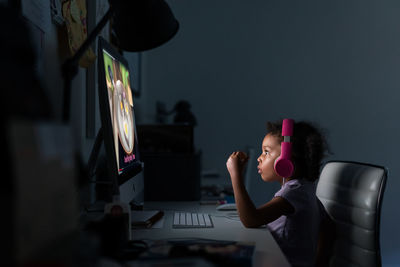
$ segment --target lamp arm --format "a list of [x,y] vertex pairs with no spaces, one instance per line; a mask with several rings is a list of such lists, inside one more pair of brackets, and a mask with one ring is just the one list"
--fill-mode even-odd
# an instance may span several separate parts
[[88,37],[79,48],[72,57],[68,58],[62,65],[62,73],[64,81],[64,90],[63,115],[62,113],[63,122],[69,122],[69,117],[71,90],[71,84],[72,80],[76,75],[78,71],[78,66],[79,60],[83,55],[100,32],[104,27],[108,21],[112,17],[114,9],[111,5],[107,12],[91,32]]

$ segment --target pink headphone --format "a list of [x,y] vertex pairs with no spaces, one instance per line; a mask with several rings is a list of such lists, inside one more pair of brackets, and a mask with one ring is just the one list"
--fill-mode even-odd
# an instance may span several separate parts
[[282,125],[282,135],[284,138],[283,142],[281,144],[281,153],[279,157],[275,160],[274,167],[275,172],[280,176],[286,178],[290,177],[293,173],[294,169],[294,166],[291,160],[291,153],[292,143],[290,142],[290,138],[293,134],[293,130],[294,120],[292,119],[284,119]]

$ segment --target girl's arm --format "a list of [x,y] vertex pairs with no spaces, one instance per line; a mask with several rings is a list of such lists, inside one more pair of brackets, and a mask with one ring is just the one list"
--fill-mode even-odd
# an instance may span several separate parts
[[247,192],[243,183],[234,183],[233,187],[238,213],[241,221],[245,227],[252,228],[259,227],[263,225],[274,221],[283,215],[289,214],[293,212],[293,208],[284,198],[280,197],[275,197],[268,202],[257,208],[255,206],[249,196]]
[[234,152],[229,158],[227,162],[227,167],[230,174],[237,208],[240,219],[245,227],[254,228],[271,222],[283,215],[293,213],[293,207],[283,198],[279,197],[275,197],[267,203],[257,208],[255,207],[246,190],[243,181],[243,170],[248,159],[246,154],[242,152]]

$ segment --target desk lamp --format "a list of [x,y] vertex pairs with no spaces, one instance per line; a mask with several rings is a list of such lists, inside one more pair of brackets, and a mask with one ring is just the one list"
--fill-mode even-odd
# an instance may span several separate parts
[[109,20],[112,19],[112,34],[114,43],[122,50],[133,52],[145,51],[159,46],[171,39],[175,35],[179,28],[179,24],[168,5],[164,0],[109,0],[109,4],[110,8],[93,30],[85,41],[71,58],[67,59],[62,66],[62,72],[64,81],[63,118],[63,122],[68,122],[69,120],[71,85],[72,80],[78,71],[78,64],[79,60]]

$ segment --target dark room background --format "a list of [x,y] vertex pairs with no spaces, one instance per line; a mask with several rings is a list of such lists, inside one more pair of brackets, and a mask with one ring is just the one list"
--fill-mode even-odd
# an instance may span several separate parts
[[[180,30],[173,39],[161,47],[142,53],[141,96],[136,100],[137,120],[141,123],[154,123],[156,116],[156,101],[162,101],[170,110],[178,100],[189,100],[198,123],[195,129],[195,144],[197,149],[202,151],[202,161],[203,171],[215,173],[220,183],[229,183],[225,162],[232,151],[254,147],[258,156],[261,150],[261,142],[266,132],[266,122],[287,117],[315,122],[326,131],[332,154],[328,159],[360,161],[385,166],[389,171],[381,219],[381,248],[384,266],[396,266],[400,261],[398,196],[400,192],[400,165],[398,159],[400,128],[399,120],[400,80],[400,1],[392,0],[289,1],[251,0],[167,0],[180,23]],[[57,116],[61,114],[61,77],[59,70],[57,34],[52,26],[43,38],[42,63],[46,88]],[[83,157],[87,159],[93,144],[93,138],[86,138],[86,92],[86,72],[82,70],[74,81],[72,122]],[[261,183],[254,163],[250,192],[254,201],[259,204],[270,199],[279,185]],[[98,113],[96,127],[100,126]]]
[[[226,159],[232,151],[250,146],[255,147],[257,156],[261,151],[261,141],[265,133],[267,121],[286,117],[317,122],[325,130],[333,153],[328,159],[361,161],[385,166],[390,170],[384,198],[381,225],[381,242],[384,267],[400,263],[398,196],[400,191],[398,155],[400,130],[399,120],[400,82],[400,1],[231,1],[190,1],[170,0],[169,3],[180,21],[181,27],[176,37],[162,47],[146,53],[144,59],[144,85],[143,108],[140,115],[143,120],[154,120],[156,101],[163,101],[171,108],[177,100],[186,99],[192,104],[192,109],[199,121],[195,131],[197,148],[203,151],[203,170],[217,172],[225,182],[229,180],[225,165]],[[254,201],[259,204],[270,199],[277,186],[262,183],[254,168],[251,191]]]

